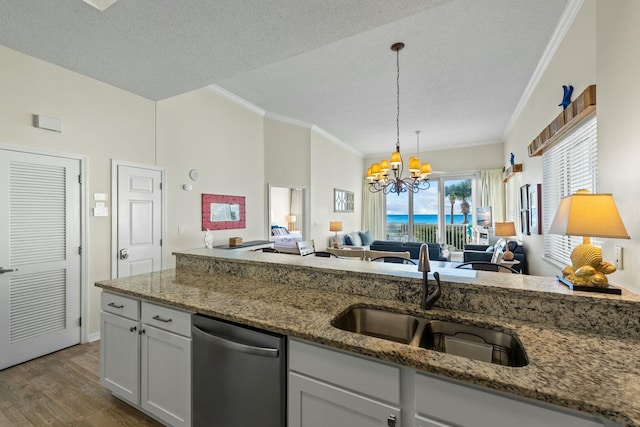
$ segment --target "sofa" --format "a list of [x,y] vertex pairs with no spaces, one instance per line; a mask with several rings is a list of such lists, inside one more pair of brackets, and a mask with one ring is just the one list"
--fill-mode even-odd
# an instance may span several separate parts
[[[366,231],[356,231],[349,233],[341,233],[337,234],[337,238],[338,246],[341,248],[358,249],[369,250],[371,242],[373,242],[373,237],[370,232]],[[330,236],[328,247],[335,247],[336,236]]]
[[[504,252],[506,247],[506,243],[504,239],[500,239],[493,245],[486,245],[468,244],[464,246],[463,259],[464,262],[481,261],[491,262],[494,253],[497,249]],[[516,241],[509,241],[509,250],[514,253],[514,259],[520,262],[510,267],[523,274],[528,274],[527,258],[525,248]]]
[[[408,251],[411,255],[411,259],[418,259],[420,248],[423,242],[402,242],[394,241],[376,240],[370,243],[370,250],[402,252]],[[450,257],[443,253],[442,246],[438,243],[426,242],[429,254],[429,259],[435,261],[450,261]]]

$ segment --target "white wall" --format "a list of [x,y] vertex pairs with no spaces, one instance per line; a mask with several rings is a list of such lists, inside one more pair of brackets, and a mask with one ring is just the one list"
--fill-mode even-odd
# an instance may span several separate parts
[[[245,197],[246,209],[246,229],[214,230],[214,245],[227,244],[230,237],[242,237],[244,241],[264,239],[266,235],[264,216],[265,195],[264,170],[263,117],[235,104],[206,89],[201,89],[157,102],[157,154],[158,164],[167,168],[167,227],[168,253],[167,268],[175,266],[175,257],[170,255],[173,251],[200,247],[204,247],[203,239],[204,233],[201,229],[201,194],[219,194]],[[195,168],[200,172],[199,181],[189,180],[188,171]],[[184,191],[181,186],[186,183],[192,183],[193,191]],[[185,232],[178,234],[179,227],[183,227]]]
[[640,157],[640,77],[640,57],[638,53],[638,40],[640,40],[640,2],[629,0],[611,2],[605,1],[597,1],[596,43],[597,57],[596,65],[597,73],[598,155],[598,179],[601,192],[612,192],[631,240],[603,239],[603,251],[604,259],[611,262],[614,258],[614,246],[622,246],[624,250],[624,270],[613,273],[610,280],[640,292],[640,205],[640,191],[638,185],[640,181],[640,168],[638,164]]
[[[570,84],[574,85],[573,100],[589,85],[596,83],[596,48],[595,27],[596,19],[595,0],[586,0],[576,17],[525,106],[506,137],[504,147],[504,163],[508,162],[509,153],[514,152],[517,162],[523,164],[523,171],[508,182],[507,187],[508,202],[507,213],[507,220],[515,220],[518,211],[516,205],[521,185],[542,183],[542,160],[540,156],[528,157],[528,145],[563,109],[558,105],[562,99],[563,93],[562,85]],[[543,249],[543,235],[520,236],[526,249],[530,275],[556,276],[562,268],[542,259]],[[599,97],[602,89],[598,85],[597,92]],[[598,126],[602,125],[598,116]]]
[[[504,145],[500,143],[470,146],[462,148],[457,148],[427,151],[420,151],[419,156],[421,162],[429,162],[434,171],[451,172],[465,172],[501,168],[507,164],[503,161]],[[363,176],[365,176],[367,168],[374,162],[378,162],[384,158],[389,158],[394,147],[390,147],[388,155],[366,156],[364,165]],[[404,151],[401,146],[401,151],[403,159],[407,160],[410,156],[414,155],[415,151]]]
[[[0,144],[18,145],[26,148],[60,152],[86,156],[88,160],[88,191],[91,196],[95,193],[111,193],[111,159],[123,160],[154,165],[155,108],[154,102],[59,67],[0,46],[0,140]],[[89,309],[88,330],[91,335],[99,330],[99,291],[92,283],[111,278],[111,217],[88,217],[87,229],[89,246],[85,253],[88,258],[88,291]],[[63,120],[63,133],[57,133],[32,127],[32,114],[42,114]],[[93,197],[86,206],[92,206]]]
[[[305,188],[306,200],[305,213],[310,212],[310,197],[311,171],[309,166],[310,158],[310,143],[311,133],[310,128],[272,119],[264,118],[264,144],[265,182],[273,186]],[[307,235],[309,228],[309,215],[307,214],[302,220],[298,219],[295,227],[303,232],[304,239],[311,238]],[[265,221],[267,233],[271,224],[267,224],[269,219],[268,204],[268,189],[265,188]]]
[[[343,232],[347,233],[361,230],[362,188],[363,176],[362,172],[363,158],[318,132],[311,130],[311,160],[310,164],[311,176],[311,238],[315,241],[317,250],[323,248],[329,243],[329,238],[335,233],[329,232],[329,223],[333,220],[341,220],[343,225]],[[340,213],[334,212],[334,188],[353,192],[355,203],[354,212],[348,213]]]

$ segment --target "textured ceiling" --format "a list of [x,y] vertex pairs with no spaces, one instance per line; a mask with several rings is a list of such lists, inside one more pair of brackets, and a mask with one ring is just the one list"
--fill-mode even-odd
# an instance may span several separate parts
[[568,0],[135,0],[120,0],[103,12],[79,0],[0,0],[0,44],[154,100],[159,100],[214,84],[272,113],[316,125],[365,154],[391,152],[395,141],[395,55],[389,45],[399,40],[407,44],[400,54],[400,122],[402,147],[415,148],[415,130],[420,130],[423,150],[499,141],[556,27]]

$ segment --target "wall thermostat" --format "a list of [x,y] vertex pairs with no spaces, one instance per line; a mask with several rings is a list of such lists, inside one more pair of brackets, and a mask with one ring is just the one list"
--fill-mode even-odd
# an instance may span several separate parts
[[199,171],[196,169],[191,169],[189,172],[189,176],[192,180],[197,181],[199,178]]

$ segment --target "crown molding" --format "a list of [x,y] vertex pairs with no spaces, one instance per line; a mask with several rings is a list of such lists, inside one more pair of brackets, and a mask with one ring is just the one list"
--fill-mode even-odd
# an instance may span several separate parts
[[513,112],[502,136],[504,141],[510,132],[517,118],[519,117],[548,66],[578,13],[583,5],[584,0],[569,0],[565,8],[538,64],[530,80]]
[[312,129],[313,125],[307,122],[282,115],[270,112],[266,112],[265,118],[300,127],[307,129]]
[[314,124],[311,128],[312,131],[325,138],[333,142],[339,146],[345,149],[362,158],[364,158],[364,154],[359,151],[353,147],[329,133]]
[[258,114],[265,118],[308,129],[333,142],[343,148],[363,158],[363,154],[351,146],[329,133],[325,131],[316,125],[300,120],[267,111],[221,87],[214,84],[204,87],[208,90],[211,91],[233,103]]
[[238,105],[263,117],[264,117],[267,111],[263,109],[254,104],[215,84],[212,84],[205,87],[208,90],[213,92],[227,100]]

